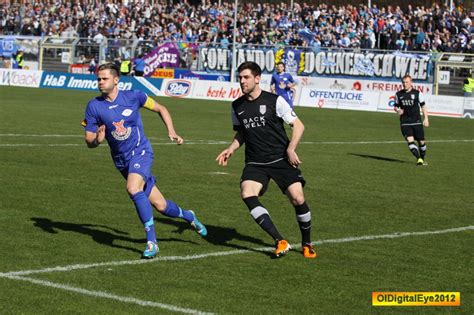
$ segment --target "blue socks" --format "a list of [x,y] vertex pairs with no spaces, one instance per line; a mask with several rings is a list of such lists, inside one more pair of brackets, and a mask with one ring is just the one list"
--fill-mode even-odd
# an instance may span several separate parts
[[190,222],[194,221],[194,216],[191,211],[181,209],[177,204],[170,200],[166,200],[167,204],[167,205],[164,212],[163,213],[164,215],[173,218],[178,218],[176,217],[182,218],[188,222]]
[[156,242],[156,236],[154,226],[153,216],[153,212],[152,207],[146,195],[142,190],[130,197],[134,203],[136,209],[139,217],[144,226],[146,233],[147,241]]

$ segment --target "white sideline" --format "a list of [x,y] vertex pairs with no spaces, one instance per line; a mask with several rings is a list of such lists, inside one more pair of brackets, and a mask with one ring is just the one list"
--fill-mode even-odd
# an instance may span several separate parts
[[[350,145],[385,144],[396,144],[407,143],[404,141],[303,141],[299,144],[306,145]],[[0,147],[85,147],[85,143],[56,144],[52,144],[44,143],[46,144],[18,143],[5,143],[0,145]],[[195,140],[191,141],[185,141],[184,144],[187,145],[226,145],[230,143],[228,141],[210,140]],[[429,140],[429,143],[467,143],[474,142],[474,139],[466,139],[438,140]],[[151,142],[151,145],[155,146],[166,145],[176,145],[174,142],[168,141],[166,142]],[[108,147],[106,144],[100,147]],[[61,136],[59,135],[48,135],[51,136]],[[34,136],[40,136],[39,134]],[[0,133],[0,137],[2,136]]]
[[[199,254],[183,256],[159,256],[151,260],[132,260],[105,262],[101,263],[83,264],[79,264],[46,268],[42,269],[15,271],[3,273],[0,273],[0,277],[22,276],[27,275],[54,272],[65,272],[75,270],[94,268],[97,267],[112,266],[133,265],[166,261],[183,261],[201,259],[211,257],[226,256],[238,254],[247,253],[254,251],[270,251],[274,249],[270,247],[261,247],[244,250],[234,250]],[[391,239],[412,236],[431,235],[442,234],[474,230],[474,225],[433,231],[409,232],[397,232],[390,234],[359,236],[315,241],[313,244],[318,245],[336,243],[342,243],[360,241],[382,239]],[[298,248],[302,246],[299,244],[293,244],[292,248]]]
[[[191,314],[213,314],[200,311],[157,302],[141,300],[134,298],[115,295],[104,291],[96,291],[55,283],[49,281],[23,277],[25,275],[51,272],[56,271],[68,271],[80,269],[86,269],[96,267],[130,265],[164,261],[177,261],[198,259],[210,257],[225,256],[251,252],[252,251],[269,251],[274,248],[263,247],[265,248],[257,248],[246,250],[236,250],[184,256],[164,256],[158,257],[152,260],[134,260],[110,262],[90,264],[79,264],[60,267],[47,268],[38,270],[27,270],[14,272],[0,273],[0,277],[15,280],[19,280],[28,282],[39,285],[65,290],[95,297],[116,300],[125,303],[129,303],[149,307],[154,307],[176,312]],[[430,235],[460,232],[470,230],[474,230],[474,226],[463,227],[432,231],[410,232],[398,232],[390,234],[361,236],[359,237],[350,237],[335,239],[321,240],[312,243],[318,245],[329,243],[340,243],[380,239],[389,239],[420,235]],[[301,244],[293,244],[292,248],[299,248]]]
[[173,305],[150,301],[142,300],[130,297],[120,296],[116,295],[103,291],[99,291],[89,290],[62,284],[54,283],[49,281],[41,280],[31,278],[16,276],[6,276],[5,278],[16,280],[26,281],[35,284],[43,286],[55,288],[91,296],[98,298],[103,298],[110,299],[126,303],[137,304],[141,306],[152,307],[159,308],[171,311],[184,313],[189,314],[214,314],[186,308],[183,308]]

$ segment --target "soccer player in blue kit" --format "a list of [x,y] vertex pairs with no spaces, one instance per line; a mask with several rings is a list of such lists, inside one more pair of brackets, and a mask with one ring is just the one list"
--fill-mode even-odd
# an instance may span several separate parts
[[118,84],[120,79],[118,67],[112,63],[100,65],[97,75],[98,85],[101,95],[89,101],[85,111],[85,118],[82,123],[85,128],[85,140],[88,147],[93,148],[98,146],[106,139],[110,147],[111,155],[116,167],[127,181],[126,188],[129,195],[134,204],[140,219],[145,228],[147,241],[146,249],[143,253],[143,258],[153,258],[159,253],[155,232],[152,206],[165,216],[184,219],[203,237],[207,235],[207,229],[198,219],[192,210],[184,210],[171,200],[166,200],[155,184],[156,180],[152,173],[154,154],[150,143],[144,134],[143,125],[139,111],[143,107],[159,114],[168,131],[169,138],[179,145],[183,143],[183,139],[174,130],[172,119],[166,107],[158,103],[141,91],[119,91]]
[[271,84],[271,92],[278,95],[283,97],[287,102],[293,109],[293,92],[292,88],[296,87],[296,83],[290,73],[285,73],[285,66],[283,62],[279,62],[276,67],[277,72],[272,75],[271,81],[270,86]]

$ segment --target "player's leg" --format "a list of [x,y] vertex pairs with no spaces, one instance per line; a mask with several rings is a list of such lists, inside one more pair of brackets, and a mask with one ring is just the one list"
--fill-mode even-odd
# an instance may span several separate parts
[[286,194],[291,203],[294,207],[297,221],[299,226],[302,238],[302,249],[303,253],[306,258],[316,258],[316,252],[311,243],[311,211],[305,200],[303,188],[306,182],[299,169],[294,167],[286,160],[276,163],[271,170],[272,179],[276,182],[283,194]]
[[155,185],[154,181],[149,181],[151,182],[147,182],[147,186],[150,185],[151,189],[148,197],[151,203],[155,208],[158,211],[162,214],[168,217],[175,218],[181,218],[190,223],[192,227],[196,230],[196,232],[202,236],[207,236],[207,230],[205,226],[200,222],[195,214],[193,210],[187,210],[180,208],[177,204],[170,200],[166,200],[163,195]]
[[287,187],[286,194],[291,203],[294,207],[297,221],[299,226],[302,238],[302,247],[303,255],[307,258],[316,258],[317,256],[316,252],[313,247],[311,241],[311,210],[306,202],[303,190],[303,186],[301,182],[296,182]]
[[[252,217],[255,221],[265,232],[271,236],[276,243],[283,240],[282,236],[277,229],[272,220],[267,209],[260,203],[259,198],[260,193],[265,190],[264,187],[267,188],[263,184],[254,180],[243,180],[241,183],[241,197],[244,202],[248,208]],[[269,180],[266,180],[267,185]],[[276,255],[280,257],[280,254]],[[286,252],[290,249],[288,248]]]
[[420,152],[420,158],[423,159],[424,165],[427,165],[424,160],[426,160],[425,159],[427,148],[425,140],[424,129],[422,125],[421,125],[414,127],[414,136],[418,143],[418,145]]
[[129,173],[127,177],[127,191],[129,195],[135,206],[138,215],[145,229],[147,241],[147,247],[143,253],[143,257],[148,258],[153,258],[158,252],[158,247],[156,244],[156,236],[154,227],[154,223],[152,207],[143,189],[145,185],[145,181],[142,174],[136,173]]
[[420,152],[418,147],[416,143],[415,144],[414,130],[413,126],[401,126],[401,130],[403,135],[406,140],[408,147],[410,151],[415,157],[417,160],[417,165],[422,164],[423,164],[423,162],[420,156]]

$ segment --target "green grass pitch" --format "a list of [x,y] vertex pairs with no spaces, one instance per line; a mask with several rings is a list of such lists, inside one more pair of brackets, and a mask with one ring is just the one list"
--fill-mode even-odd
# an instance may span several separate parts
[[[297,108],[297,113],[307,128],[298,150],[307,184],[304,194],[312,210],[313,232],[319,256],[316,260],[305,260],[297,249],[277,261],[260,249],[272,246],[271,240],[253,221],[239,196],[239,180],[243,164],[243,148],[235,154],[226,168],[219,167],[214,159],[233,137],[228,103],[200,100],[159,98],[172,114],[177,132],[186,139],[183,146],[170,145],[164,126],[155,114],[142,110],[145,129],[155,151],[154,172],[164,196],[187,208],[194,208],[209,231],[208,239],[202,239],[182,221],[169,219],[155,213],[156,228],[161,250],[160,258],[145,262],[139,259],[144,246],[144,232],[125,190],[125,182],[114,168],[106,145],[92,150],[85,147],[81,122],[86,103],[96,93],[0,87],[0,314],[158,314],[195,312],[257,314],[474,314],[473,274],[474,178],[474,120],[431,117],[431,126],[425,130],[428,142],[427,167],[417,167],[400,133],[395,114]],[[372,307],[371,296],[372,291],[461,291],[461,307]],[[301,241],[293,209],[274,183],[261,199],[281,232],[294,245]]]

